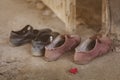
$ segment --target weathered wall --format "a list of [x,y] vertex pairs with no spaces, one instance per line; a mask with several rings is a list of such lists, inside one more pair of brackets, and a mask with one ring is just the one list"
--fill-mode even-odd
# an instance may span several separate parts
[[83,21],[91,27],[89,28],[91,28],[98,31],[99,29],[100,31],[101,25],[102,17],[101,19],[102,13],[102,0],[75,0],[77,1],[76,5],[77,3],[77,18],[82,18],[80,19],[85,20]]
[[120,3],[120,0],[109,0],[110,2],[110,8],[111,16],[110,14],[111,18],[111,28],[112,26],[111,30],[113,38],[115,49],[117,52],[120,52],[120,5],[119,7]]
[[117,33],[117,35],[120,41],[120,5],[119,7],[120,4],[120,0],[110,0],[110,5],[111,11],[110,9],[111,13],[111,19],[112,31],[113,33]]

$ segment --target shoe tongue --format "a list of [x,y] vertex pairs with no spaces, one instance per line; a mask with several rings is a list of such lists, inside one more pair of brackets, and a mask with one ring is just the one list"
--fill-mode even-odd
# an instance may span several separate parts
[[57,47],[58,47],[64,44],[65,40],[66,39],[62,39],[54,46]]
[[62,38],[63,37],[59,36],[53,41],[53,44],[57,44],[58,42],[62,40]]
[[52,41],[53,42],[46,47],[50,49],[53,48],[57,47],[61,45],[62,45],[65,39],[61,37],[61,35],[58,36]]
[[96,42],[97,41],[92,39],[88,39],[86,40],[80,45],[79,45],[76,49],[77,52],[81,51],[86,52],[84,51],[89,51],[94,48]]
[[82,51],[87,51],[88,44],[92,41],[92,39],[88,39],[86,40],[80,45],[79,50]]
[[92,40],[88,45],[87,47],[88,51],[93,49],[94,48],[96,44],[96,40]]

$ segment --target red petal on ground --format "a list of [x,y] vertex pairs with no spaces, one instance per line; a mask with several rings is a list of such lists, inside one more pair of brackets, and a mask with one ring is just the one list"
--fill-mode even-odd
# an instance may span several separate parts
[[74,74],[78,73],[78,69],[76,68],[72,68],[68,71],[73,74]]

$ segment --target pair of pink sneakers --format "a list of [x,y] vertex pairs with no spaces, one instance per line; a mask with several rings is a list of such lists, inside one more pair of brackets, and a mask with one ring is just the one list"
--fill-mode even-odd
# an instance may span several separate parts
[[107,53],[110,49],[112,42],[108,37],[103,37],[99,35],[97,35],[93,37],[91,37],[86,40],[81,44],[80,43],[81,40],[79,36],[77,35],[59,35],[52,43],[45,47],[45,59],[48,61],[52,61],[56,60],[61,57],[64,53],[70,50],[75,49],[74,58],[74,62],[78,64],[85,64],[89,62],[95,58],[102,55]]

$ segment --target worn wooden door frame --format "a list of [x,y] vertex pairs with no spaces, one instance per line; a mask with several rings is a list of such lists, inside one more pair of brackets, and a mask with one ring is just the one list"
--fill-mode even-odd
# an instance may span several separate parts
[[111,32],[111,25],[112,27],[111,22],[111,15],[110,8],[110,4],[109,0],[102,0],[102,27],[105,31],[104,30],[105,34],[110,34]]
[[42,0],[48,7],[52,9],[61,20],[65,23],[66,27],[67,28],[65,28],[67,32],[72,33],[74,33],[76,30],[76,0]]
[[[75,33],[76,29],[76,0],[42,0],[48,7],[52,9],[61,20],[65,23],[66,27],[67,28],[65,28],[67,32],[71,33]],[[109,18],[107,5],[105,4],[107,4],[107,0],[102,0],[102,5],[101,3],[102,7],[102,25],[103,29],[107,29],[108,25],[109,27],[110,22],[109,21],[110,19]]]

